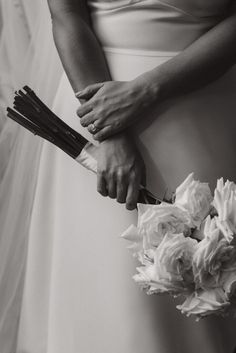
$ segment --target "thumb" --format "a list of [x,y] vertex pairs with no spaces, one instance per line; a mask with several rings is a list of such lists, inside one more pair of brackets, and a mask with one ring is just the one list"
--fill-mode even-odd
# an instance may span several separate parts
[[97,83],[95,84],[89,85],[82,90],[75,93],[75,96],[80,99],[81,98],[85,99],[89,99],[97,93],[98,91],[104,84],[102,81],[101,83]]

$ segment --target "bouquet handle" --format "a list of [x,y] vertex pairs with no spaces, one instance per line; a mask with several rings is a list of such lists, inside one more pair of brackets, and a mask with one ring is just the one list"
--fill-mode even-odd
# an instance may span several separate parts
[[[97,164],[96,151],[97,147],[92,143],[88,142],[82,150],[80,154],[75,158],[76,161],[84,167],[89,170],[96,174],[97,172]],[[160,200],[144,187],[144,186],[140,185],[140,189],[139,200],[137,200],[141,203],[157,204],[162,202],[162,200]]]

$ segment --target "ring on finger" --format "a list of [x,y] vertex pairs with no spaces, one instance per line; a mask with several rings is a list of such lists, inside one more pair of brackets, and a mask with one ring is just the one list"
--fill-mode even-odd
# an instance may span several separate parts
[[95,133],[100,129],[95,125],[95,121],[94,123],[89,124],[88,128],[91,133]]

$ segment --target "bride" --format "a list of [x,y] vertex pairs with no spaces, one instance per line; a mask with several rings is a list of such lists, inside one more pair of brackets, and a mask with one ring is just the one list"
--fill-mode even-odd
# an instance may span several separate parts
[[[236,344],[233,320],[210,317],[199,322],[183,317],[175,308],[177,303],[168,297],[148,297],[138,289],[132,280],[136,265],[118,236],[135,220],[139,185],[146,182],[148,189],[160,197],[168,187],[170,193],[192,170],[201,181],[209,181],[212,187],[220,175],[236,181],[235,157],[236,71],[234,65],[236,58],[235,44],[236,28],[235,1],[218,0],[213,3],[209,0],[118,0],[114,1],[102,0],[48,0],[55,43],[67,76],[62,74],[53,106],[54,111],[69,124],[97,144],[98,179],[48,143],[43,144],[35,173],[37,173],[28,230],[28,249],[16,353],[94,353],[198,353],[232,353]],[[45,77],[56,69],[52,65],[45,69]]]

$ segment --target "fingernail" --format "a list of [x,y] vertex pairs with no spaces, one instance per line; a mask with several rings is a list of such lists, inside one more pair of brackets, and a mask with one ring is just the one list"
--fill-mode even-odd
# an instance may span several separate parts
[[83,94],[83,92],[81,91],[79,91],[75,93],[75,97],[78,98],[82,96]]
[[135,205],[131,204],[129,204],[126,206],[127,210],[130,210],[131,211],[135,209]]

